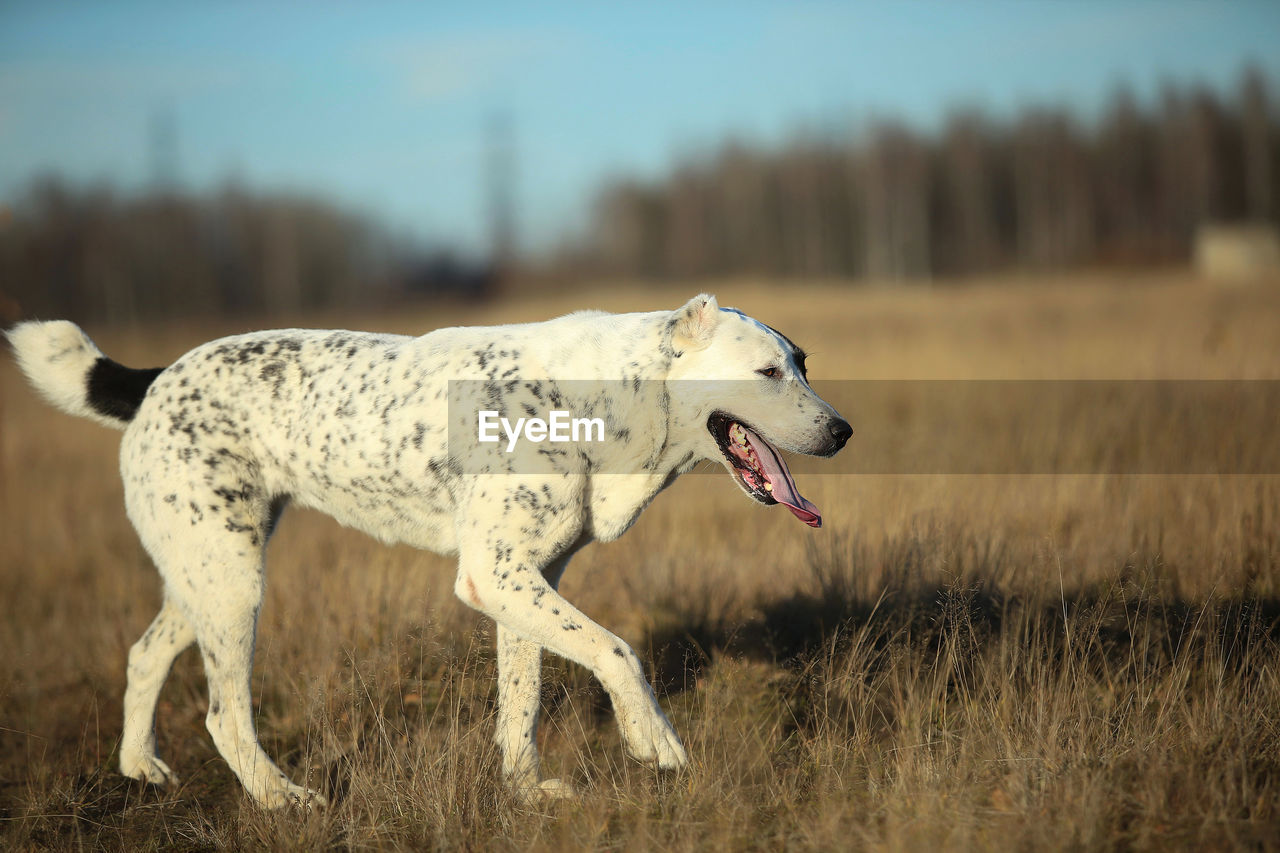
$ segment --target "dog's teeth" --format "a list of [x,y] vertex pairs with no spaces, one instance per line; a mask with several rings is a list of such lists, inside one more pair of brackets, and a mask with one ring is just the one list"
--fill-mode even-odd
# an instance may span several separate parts
[[773,489],[773,485],[771,482],[767,482],[763,485],[765,490],[771,492]]

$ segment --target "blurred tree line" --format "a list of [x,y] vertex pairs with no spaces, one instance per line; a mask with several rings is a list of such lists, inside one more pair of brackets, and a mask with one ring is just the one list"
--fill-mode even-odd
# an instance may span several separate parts
[[444,291],[473,295],[483,293],[491,279],[489,269],[442,252],[427,252],[370,220],[317,199],[252,193],[232,185],[210,196],[194,196],[166,190],[143,195],[119,195],[107,188],[73,188],[54,177],[36,180],[11,209],[0,208],[0,322],[26,317],[62,317],[118,323],[155,318],[220,315],[278,316],[302,310],[384,306],[420,291]]
[[421,293],[482,296],[512,277],[545,283],[590,275],[689,277],[744,274],[884,280],[967,274],[1018,268],[1044,270],[1096,264],[1149,264],[1187,261],[1196,229],[1205,223],[1280,221],[1280,133],[1264,74],[1251,67],[1228,97],[1203,87],[1166,85],[1153,105],[1119,89],[1097,119],[1086,124],[1064,109],[1033,107],[1002,123],[973,110],[955,112],[932,136],[891,121],[873,123],[857,134],[803,133],[778,150],[731,141],[710,154],[685,159],[659,181],[615,180],[597,194],[588,235],[538,266],[518,258],[479,264],[396,237],[376,222],[316,199],[252,193],[233,185],[203,197],[163,190],[139,197],[41,179],[9,207],[0,206],[0,323],[33,316],[116,322],[211,314],[282,315],[308,309],[384,306]]
[[973,109],[952,114],[938,134],[925,135],[893,121],[876,122],[858,134],[802,134],[777,151],[731,142],[710,155],[689,158],[659,182],[620,180],[607,185],[597,197],[591,232],[574,256],[597,273],[662,277],[738,274],[894,279],[975,273],[1009,268],[1056,269],[1089,264],[1175,263],[1188,259],[1196,227],[1207,222],[1276,221],[1280,206],[1280,137],[1263,73],[1252,67],[1243,73],[1237,90],[1227,99],[1204,87],[1165,86],[1156,104],[1144,105],[1127,89],[1118,90],[1097,121],[1085,125],[1065,109],[1029,108],[1002,124]]

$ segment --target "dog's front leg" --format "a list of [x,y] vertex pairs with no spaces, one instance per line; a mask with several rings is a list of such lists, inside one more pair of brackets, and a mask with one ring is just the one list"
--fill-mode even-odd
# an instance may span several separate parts
[[[513,791],[523,800],[534,801],[543,797],[568,798],[574,796],[573,786],[566,780],[541,778],[536,740],[537,727],[541,708],[541,646],[520,636],[500,624],[497,628],[498,698],[498,716],[495,738],[503,756],[503,773]],[[543,571],[543,577],[555,589],[570,557],[579,548],[576,544]]]
[[[498,495],[472,502],[459,532],[460,561],[454,590],[460,599],[494,619],[504,631],[506,671],[513,679],[519,671],[523,683],[533,670],[536,657],[519,644],[520,640],[549,650],[590,669],[610,695],[624,742],[631,756],[662,768],[679,768],[688,761],[684,748],[658,704],[637,656],[621,639],[604,629],[563,598],[541,572],[565,550],[563,546],[548,554],[546,542],[572,541],[577,533],[563,522],[571,513],[538,505],[521,506]],[[499,735],[515,749],[515,767],[520,766],[522,728],[515,725],[514,713],[524,713],[537,698],[535,693],[508,688],[499,724],[517,736]],[[505,640],[508,633],[519,640]]]
[[[481,564],[467,558],[464,550],[455,589],[460,598],[494,619],[505,634],[514,635],[504,655],[507,673],[527,683],[537,663],[537,647],[543,647],[590,669],[611,697],[623,739],[631,756],[665,769],[681,768],[687,761],[686,753],[646,679],[639,659],[626,643],[594,622],[556,593],[529,563],[505,565],[510,583],[496,585],[491,560]],[[522,713],[538,700],[535,691],[512,689],[499,702],[508,706],[500,713],[503,729],[519,732],[514,740],[504,736],[505,749],[520,744],[515,753],[533,744],[522,729],[513,725],[517,707]]]
[[504,776],[515,795],[525,801],[534,802],[543,797],[570,798],[575,794],[572,784],[565,780],[541,778],[536,740],[538,717],[540,712],[541,646],[519,636],[498,624],[497,638],[499,691],[497,724],[495,738],[502,754]]

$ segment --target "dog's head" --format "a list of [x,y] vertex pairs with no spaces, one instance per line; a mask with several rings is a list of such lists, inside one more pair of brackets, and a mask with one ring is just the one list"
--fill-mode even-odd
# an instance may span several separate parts
[[703,458],[720,459],[744,492],[763,504],[783,503],[806,524],[816,527],[822,523],[818,508],[800,495],[778,448],[807,455],[830,456],[842,449],[853,432],[849,424],[808,385],[804,352],[781,333],[737,310],[719,307],[714,297],[704,293],[674,312],[667,328],[673,356],[668,388],[680,424],[694,433],[690,437]]

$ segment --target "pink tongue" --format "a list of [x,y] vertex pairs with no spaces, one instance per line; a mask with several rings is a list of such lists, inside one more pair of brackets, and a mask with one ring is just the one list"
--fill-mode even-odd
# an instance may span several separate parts
[[821,517],[818,507],[800,495],[786,465],[773,447],[752,431],[744,426],[748,440],[755,451],[761,470],[773,487],[771,493],[775,500],[787,506],[794,515],[809,526],[816,528],[821,527]]

